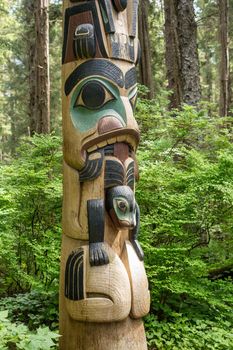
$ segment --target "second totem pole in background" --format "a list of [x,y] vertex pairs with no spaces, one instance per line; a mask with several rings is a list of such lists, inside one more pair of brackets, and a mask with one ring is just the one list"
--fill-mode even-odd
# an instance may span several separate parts
[[62,80],[63,106],[64,172],[63,231],[60,289],[60,350],[143,350],[147,349],[143,323],[141,318],[148,313],[150,301],[147,279],[143,262],[143,252],[137,240],[140,223],[140,211],[134,196],[135,184],[138,174],[135,154],[139,140],[138,126],[133,114],[136,102],[137,90],[135,66],[139,56],[139,45],[137,37],[137,14],[138,0],[67,1],[63,1],[64,31]]

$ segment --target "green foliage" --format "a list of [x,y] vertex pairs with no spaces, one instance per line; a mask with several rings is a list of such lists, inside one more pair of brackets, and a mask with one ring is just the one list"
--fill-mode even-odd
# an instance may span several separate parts
[[8,311],[0,311],[0,350],[11,350],[15,349],[20,350],[20,349],[25,350],[43,350],[54,349],[58,347],[55,347],[57,340],[59,336],[55,333],[50,331],[47,327],[45,328],[38,328],[36,332],[30,332],[26,326],[22,324],[18,324],[10,322],[8,318]]
[[[233,199],[233,152],[231,119],[226,118],[210,117],[205,107],[200,107],[199,112],[187,105],[180,111],[167,112],[167,93],[165,92],[155,101],[149,102],[140,98],[137,112],[142,134],[142,139],[138,155],[140,167],[140,179],[137,189],[137,197],[141,210],[141,242],[145,251],[147,273],[149,278],[152,298],[151,313],[146,319],[146,330],[150,349],[185,349],[232,349],[232,339],[231,330],[233,322],[232,308],[233,302],[231,279],[218,279],[218,275],[214,271],[229,270],[233,263],[233,221],[232,217]],[[1,234],[0,238],[1,252],[0,286],[2,296],[22,292],[14,297],[1,298],[0,309],[8,310],[11,321],[24,323],[34,332],[40,325],[46,325],[53,329],[57,329],[57,290],[61,227],[61,154],[60,139],[53,135],[25,138],[17,151],[17,158],[1,166],[1,199],[0,222]],[[144,91],[141,87],[141,97]]]
[[233,336],[231,331],[232,325],[229,321],[224,321],[222,318],[213,320],[191,319],[176,313],[174,322],[159,322],[154,315],[149,315],[146,320],[145,325],[146,329],[148,329],[147,335],[148,343],[150,349],[169,350],[195,350],[193,349],[204,350],[212,349],[233,350]]
[[[233,321],[232,308],[233,304],[232,285],[233,245],[233,163],[232,120],[228,118],[219,118],[216,113],[219,96],[218,75],[219,53],[216,43],[218,23],[218,13],[215,1],[198,0],[194,3],[197,17],[200,66],[203,99],[209,102],[199,106],[198,112],[188,105],[181,110],[168,112],[168,92],[162,89],[167,84],[164,61],[163,12],[159,1],[150,1],[149,24],[151,37],[153,74],[155,82],[156,100],[149,102],[141,98],[147,93],[145,87],[140,87],[140,95],[137,113],[142,135],[138,156],[140,167],[140,181],[137,187],[137,197],[141,210],[141,240],[145,252],[147,273],[149,278],[152,298],[151,313],[146,319],[147,340],[151,349],[166,350],[233,349],[232,328]],[[0,349],[51,349],[57,337],[46,328],[39,328],[42,324],[57,329],[58,308],[57,304],[61,227],[61,162],[61,140],[53,135],[21,139],[23,135],[27,135],[30,122],[28,112],[29,95],[28,76],[29,69],[28,50],[33,37],[33,23],[27,21],[26,11],[29,1],[0,0],[0,62],[1,66],[0,89],[0,136],[2,143],[1,156],[4,162],[1,166],[0,191],[0,305],[0,322]],[[51,83],[51,128],[60,134],[61,127],[60,72],[61,42],[61,0],[52,0],[50,6],[50,61]],[[227,272],[224,280],[219,277],[219,271]],[[230,37],[233,29],[230,21]],[[229,3],[232,10],[233,2]]]
[[32,286],[48,290],[57,286],[58,278],[58,270],[61,229],[60,225],[61,219],[61,153],[60,138],[53,136],[37,136],[25,139],[17,151],[18,155],[11,163],[1,165],[1,175],[0,226],[1,231],[0,242],[0,264],[1,268],[0,273],[0,294],[7,294],[29,290]]
[[56,291],[45,292],[41,291],[32,291],[29,293],[19,294],[14,297],[5,297],[0,300],[0,310],[7,310],[9,319],[14,322],[20,322],[26,324],[30,330],[36,330],[39,326],[44,325],[48,326],[50,329],[54,330],[58,328],[58,292]]
[[159,349],[231,349],[232,339],[230,329],[233,323],[232,306],[233,308],[232,280],[211,280],[209,276],[210,271],[232,265],[233,259],[233,165],[232,124],[229,118],[210,117],[205,108],[197,110],[187,105],[180,111],[166,112],[166,98],[161,97],[156,103],[140,100],[138,107],[138,119],[145,136],[142,140],[138,155],[141,170],[139,183],[137,187],[137,196],[141,211],[141,240],[145,251],[147,271],[150,282],[152,299],[151,314],[147,319],[148,342]]
[[[30,110],[29,106],[30,100],[29,72],[33,70],[33,60],[32,55],[33,45],[35,41],[35,34],[34,21],[31,8],[32,0],[1,0],[0,9],[0,64],[1,68],[0,83],[0,122],[1,156],[4,160],[9,159],[12,154],[15,154],[15,149],[19,144],[21,137],[30,134]],[[61,133],[61,101],[60,94],[61,76],[59,67],[62,47],[61,43],[62,37],[61,23],[62,19],[61,13],[62,7],[62,1],[58,0],[50,1],[49,16],[49,40],[51,97],[50,102],[51,130]]]

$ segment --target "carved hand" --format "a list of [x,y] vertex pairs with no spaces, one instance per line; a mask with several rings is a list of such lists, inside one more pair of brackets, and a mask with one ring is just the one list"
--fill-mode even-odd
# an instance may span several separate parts
[[90,265],[92,266],[96,266],[105,265],[109,263],[109,258],[104,248],[104,244],[102,242],[100,243],[90,243],[89,248],[89,257]]

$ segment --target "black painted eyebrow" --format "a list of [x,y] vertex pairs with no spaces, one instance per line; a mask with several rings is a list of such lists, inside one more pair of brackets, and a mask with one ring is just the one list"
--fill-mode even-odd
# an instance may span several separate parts
[[128,71],[126,72],[125,77],[125,88],[128,89],[133,86],[136,85],[137,81],[137,72],[135,67],[132,68]]
[[97,75],[104,77],[111,80],[115,83],[121,88],[125,87],[124,86],[124,77],[123,73],[120,68],[111,62],[107,60],[101,60],[96,59],[92,60],[89,60],[83,63],[74,70],[68,78],[65,83],[65,94],[68,95],[72,90],[78,82],[85,78],[90,76]]

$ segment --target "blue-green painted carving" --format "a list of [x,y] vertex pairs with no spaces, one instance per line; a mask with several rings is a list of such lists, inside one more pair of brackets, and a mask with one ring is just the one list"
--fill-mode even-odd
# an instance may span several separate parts
[[105,79],[93,76],[93,77],[87,79],[82,81],[77,87],[74,92],[71,99],[70,109],[70,113],[73,124],[80,132],[85,132],[90,129],[94,128],[101,118],[108,116],[112,116],[118,119],[121,123],[124,128],[127,122],[125,107],[120,95],[119,89],[114,85]]

